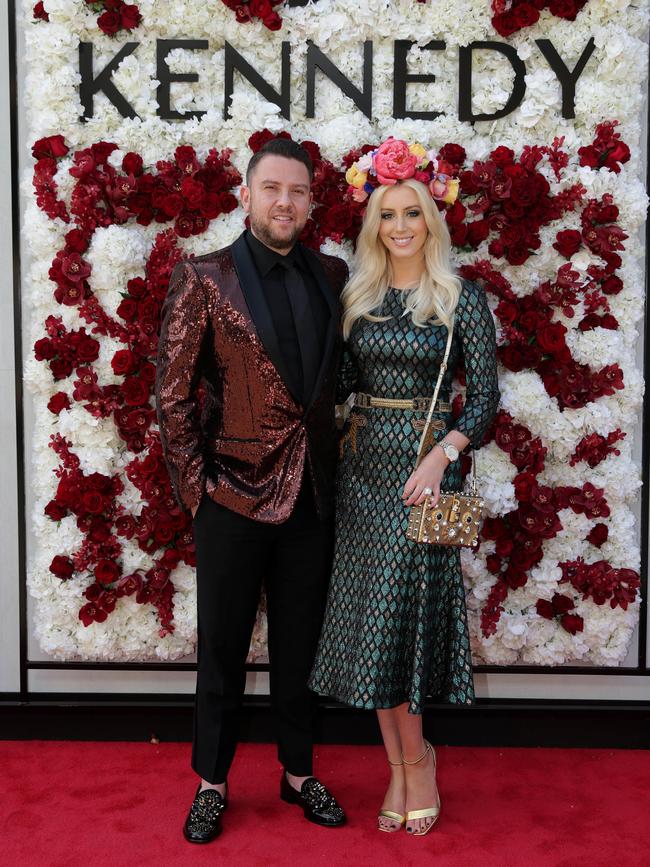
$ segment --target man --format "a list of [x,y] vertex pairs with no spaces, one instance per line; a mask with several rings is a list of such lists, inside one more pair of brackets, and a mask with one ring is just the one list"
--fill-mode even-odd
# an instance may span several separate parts
[[[334,415],[335,376],[341,345],[337,298],[348,276],[344,261],[308,250],[298,243],[310,208],[312,164],[306,151],[290,139],[273,139],[251,158],[240,196],[251,225],[230,247],[179,264],[173,271],[163,311],[156,387],[160,432],[170,476],[178,501],[193,514],[197,565],[198,663],[192,767],[202,778],[183,830],[190,842],[208,842],[221,832],[221,814],[227,805],[227,777],[237,744],[237,718],[245,685],[245,663],[263,582],[266,589],[269,632],[270,692],[277,723],[278,755],[283,768],[280,794],[284,800],[301,806],[307,819],[323,826],[341,826],[346,817],[332,795],[312,775],[312,696],[306,685],[322,622],[333,540],[333,484],[337,451]],[[202,423],[195,389],[202,379],[209,395],[207,417]]]

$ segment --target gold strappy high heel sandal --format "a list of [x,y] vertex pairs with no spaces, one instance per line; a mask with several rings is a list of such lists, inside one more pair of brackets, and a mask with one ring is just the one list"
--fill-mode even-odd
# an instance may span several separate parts
[[[413,821],[419,819],[431,818],[434,820],[421,831],[414,831],[410,832],[412,836],[423,836],[427,834],[435,824],[440,814],[441,803],[439,793],[437,793],[437,804],[433,807],[418,810],[408,811],[406,815],[406,821]],[[402,756],[403,763],[410,765],[417,764],[425,758],[430,751],[432,755],[434,767],[433,766],[434,781],[436,777],[436,758],[435,751],[429,742],[425,740],[425,749],[422,755],[417,759],[412,761],[408,761]]]
[[[381,822],[378,821],[378,830],[388,833],[394,833],[400,830],[406,823],[406,817],[391,810],[381,809],[378,815],[378,820],[382,818],[386,818],[399,824],[399,827],[393,829],[382,827]],[[397,762],[393,762],[387,760],[389,765],[394,766],[399,766],[403,765],[403,761]]]

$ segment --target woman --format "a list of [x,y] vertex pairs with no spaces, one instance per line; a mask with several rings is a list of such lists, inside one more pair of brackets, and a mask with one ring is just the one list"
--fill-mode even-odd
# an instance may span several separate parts
[[[427,834],[439,815],[440,801],[435,780],[435,753],[423,738],[422,714],[426,698],[469,705],[474,699],[470,650],[459,548],[414,543],[405,537],[409,508],[431,495],[436,501],[440,491],[462,488],[459,453],[469,445],[478,448],[499,404],[494,323],[482,288],[458,278],[449,264],[450,237],[433,197],[454,201],[454,183],[420,146],[390,140],[347,173],[357,192],[371,192],[357,247],[354,275],[343,291],[343,332],[348,342],[339,382],[339,401],[357,393],[342,445],[337,494],[337,528],[335,558],[324,624],[310,684],[313,690],[358,708],[376,709],[392,777],[378,818],[380,831],[406,830],[413,835]],[[434,417],[435,441],[418,468],[414,469],[420,434],[444,354],[449,326],[454,328],[450,355]],[[461,415],[452,422],[448,401],[455,372],[464,364],[467,394]],[[414,409],[390,403],[420,398]],[[391,161],[381,160],[390,148]]]

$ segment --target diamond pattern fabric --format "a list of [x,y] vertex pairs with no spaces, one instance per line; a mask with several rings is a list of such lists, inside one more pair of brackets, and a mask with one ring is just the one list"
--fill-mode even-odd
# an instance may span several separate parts
[[[324,623],[309,687],[315,691],[361,709],[389,708],[407,702],[412,713],[422,713],[426,699],[469,705],[474,699],[470,647],[459,549],[415,543],[405,537],[409,511],[400,500],[405,483],[413,470],[420,434],[417,422],[425,417],[426,412],[354,407],[341,440],[342,454],[337,480],[336,541],[333,571]],[[402,292],[389,288],[380,313],[389,319],[379,322],[357,321],[348,342],[339,375],[338,399],[342,403],[354,390],[392,399],[431,396],[444,353],[447,331],[443,324],[417,328],[404,312]],[[466,376],[466,401],[461,417],[453,424],[478,448],[499,404],[494,323],[482,288],[465,281],[456,313],[455,328],[448,368],[438,396],[448,402],[454,374],[462,362]],[[452,463],[443,478],[444,490],[458,490],[461,486],[459,462]],[[447,414],[444,429],[435,432],[438,441],[451,429]]]

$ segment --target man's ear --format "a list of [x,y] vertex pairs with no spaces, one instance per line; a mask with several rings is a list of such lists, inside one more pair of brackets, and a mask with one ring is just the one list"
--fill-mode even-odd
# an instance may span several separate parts
[[250,208],[250,188],[245,185],[241,185],[239,192],[240,200],[243,208],[246,213],[248,213]]

